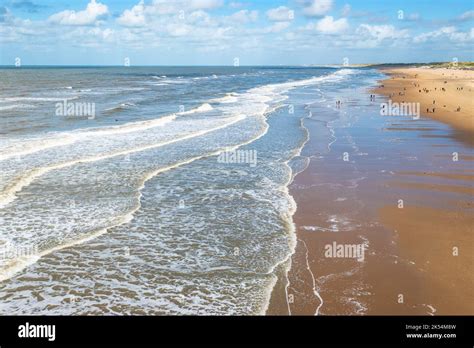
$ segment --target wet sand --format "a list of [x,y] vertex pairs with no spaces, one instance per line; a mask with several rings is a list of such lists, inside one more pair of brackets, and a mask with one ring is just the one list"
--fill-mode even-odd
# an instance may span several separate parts
[[[467,97],[472,80],[461,82],[461,74],[451,71],[426,73],[433,81],[419,81],[414,78],[422,75],[419,68],[403,72],[409,79],[397,75],[380,83],[385,86],[379,89],[375,101],[367,101],[373,90],[367,90],[367,96],[348,96],[339,112],[342,117],[358,112],[359,106],[375,109],[389,97],[396,101],[421,102],[422,117],[418,120],[407,117],[368,116],[360,111],[359,120],[348,127],[309,119],[304,122],[312,136],[302,152],[312,157],[308,168],[296,177],[290,189],[298,207],[294,217],[298,242],[290,270],[286,290],[281,284],[274,292],[267,314],[320,315],[449,315],[474,313],[474,207],[472,147],[472,99]],[[325,249],[335,242],[339,245],[365,245],[364,259],[327,257]],[[325,128],[332,128],[335,139],[327,152],[321,151],[321,135]],[[437,104],[446,105],[447,112],[423,113],[434,95]],[[438,83],[456,91],[456,86],[464,85],[464,93],[431,92]],[[417,84],[432,90],[420,97],[405,84]],[[449,110],[458,104],[462,111]],[[350,158],[344,161],[344,153]]]

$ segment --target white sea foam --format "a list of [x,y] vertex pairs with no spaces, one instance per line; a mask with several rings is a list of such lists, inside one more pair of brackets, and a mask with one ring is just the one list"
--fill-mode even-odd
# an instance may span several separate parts
[[230,121],[222,125],[192,133],[191,134],[155,144],[153,144],[116,152],[78,159],[70,161],[59,163],[44,167],[36,168],[14,180],[12,183],[8,184],[4,190],[0,194],[0,208],[9,204],[16,198],[16,194],[29,185],[37,178],[53,170],[61,169],[81,163],[86,163],[95,162],[115,157],[127,155],[172,144],[181,141],[201,136],[208,133],[224,128],[241,121],[247,116],[243,115],[238,115],[227,119]]
[[185,79],[161,79],[159,83],[168,85],[179,84],[187,84],[191,82],[191,80]]
[[77,96],[68,96],[63,98],[54,97],[56,98],[46,97],[8,97],[2,98],[0,99],[0,103],[11,102],[33,101],[40,102],[51,102],[68,100],[74,100],[78,98]]
[[178,114],[181,115],[187,115],[195,113],[211,111],[214,109],[209,103],[204,103],[198,107],[190,110],[188,111],[179,112]]
[[131,102],[124,102],[126,103],[121,103],[117,106],[110,108],[104,110],[106,111],[116,111],[120,110],[125,109],[136,106],[136,104]]
[[157,127],[161,127],[175,120],[178,115],[188,115],[201,112],[211,111],[213,108],[210,104],[205,103],[198,107],[181,113],[173,114],[159,118],[150,120],[125,123],[121,125],[96,128],[89,128],[66,132],[57,132],[48,134],[44,136],[33,138],[13,141],[11,144],[4,146],[0,149],[0,161],[19,156],[24,156],[36,153],[40,151],[47,150],[55,147],[69,145],[73,143],[91,137],[95,137],[116,134],[122,134],[146,130]]
[[234,103],[238,101],[238,94],[236,93],[227,93],[224,97],[216,98],[217,99],[212,99],[211,102],[221,103],[225,104],[226,103]]
[[133,122],[122,125],[98,128],[92,128],[70,132],[54,133],[38,138],[26,139],[22,141],[16,141],[1,149],[0,154],[0,161],[19,156],[25,156],[56,147],[69,145],[78,141],[91,137],[95,137],[107,135],[120,134],[141,131],[152,128],[163,126],[176,119],[176,115],[172,115],[147,121],[143,121]]
[[[86,242],[106,233],[109,229],[131,221],[135,213],[141,208],[141,201],[142,191],[147,181],[160,174],[204,158],[219,155],[223,152],[236,150],[240,147],[249,144],[262,136],[266,132],[266,128],[262,133],[251,139],[238,145],[227,147],[208,153],[175,163],[175,164],[160,168],[149,172],[144,175],[137,190],[136,205],[129,211],[125,214],[116,218],[114,223],[106,228],[103,228],[93,231],[74,240],[70,240],[62,244],[41,251],[37,254],[11,260],[0,269],[0,282],[13,276],[25,268],[35,263],[42,257],[55,251]],[[204,131],[198,132],[182,138],[167,142],[167,144],[187,139],[225,128],[246,118],[244,115],[237,115],[232,121],[220,126]],[[58,165],[53,168],[43,168],[30,178],[25,178],[24,184],[31,182],[34,178],[54,169],[58,169],[73,165],[75,160],[70,163],[65,163]],[[97,157],[79,161],[82,162],[92,162],[103,159],[126,154],[125,150],[119,154],[111,154],[107,156]],[[164,143],[157,144],[147,147],[147,149],[164,146]],[[127,152],[128,153],[143,151],[144,147],[140,149],[134,149]],[[268,270],[268,274],[273,273],[273,268]],[[269,301],[270,290],[267,297]]]
[[35,107],[33,106],[35,105],[27,104],[14,104],[12,105],[0,106],[0,110],[5,110],[22,109],[27,109]]

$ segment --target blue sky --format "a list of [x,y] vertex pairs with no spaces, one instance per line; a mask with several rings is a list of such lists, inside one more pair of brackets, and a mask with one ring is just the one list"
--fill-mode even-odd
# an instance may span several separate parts
[[350,63],[415,62],[474,60],[474,2],[470,0],[431,1],[425,0],[264,0],[257,1],[239,0],[77,0],[73,1],[59,0],[0,0],[0,65],[13,65],[18,57],[23,65],[123,65],[127,57],[131,65],[232,65],[237,59],[241,65],[271,65],[340,64],[346,59]]

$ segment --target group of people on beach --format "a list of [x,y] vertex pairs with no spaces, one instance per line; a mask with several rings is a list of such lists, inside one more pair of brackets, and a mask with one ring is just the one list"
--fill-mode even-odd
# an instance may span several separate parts
[[[426,109],[426,113],[435,113],[436,109],[435,107],[431,107],[433,108],[428,108]],[[419,93],[423,92],[428,93],[432,91],[432,90],[425,88],[421,88],[423,89],[419,89]],[[374,94],[370,94],[370,101],[375,101],[376,99],[376,95]],[[403,88],[404,91],[400,91],[399,90],[398,95],[402,96],[405,95],[406,87]],[[337,99],[336,104],[336,108],[340,109],[341,105],[341,101]],[[461,108],[459,105],[456,110],[457,112],[461,112]],[[412,84],[416,87],[420,87],[420,84],[414,83]],[[459,91],[463,90],[463,87],[457,87],[458,92]],[[392,97],[395,93],[390,93],[388,97]],[[433,100],[433,105],[435,105],[437,100]],[[445,87],[441,88],[442,91],[446,91]],[[385,85],[379,85],[382,89]],[[444,81],[445,85],[448,81]],[[437,89],[435,86],[434,90],[436,91]],[[446,107],[446,105],[443,106]]]

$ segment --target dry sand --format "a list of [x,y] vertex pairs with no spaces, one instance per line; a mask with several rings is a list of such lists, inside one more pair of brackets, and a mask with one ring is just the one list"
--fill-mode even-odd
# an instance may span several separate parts
[[458,131],[457,137],[472,144],[474,140],[474,70],[461,70],[441,68],[400,68],[398,69],[383,69],[383,72],[389,74],[390,78],[381,82],[379,87],[373,90],[375,93],[385,95],[395,102],[413,102],[420,103],[422,115],[450,125]]

